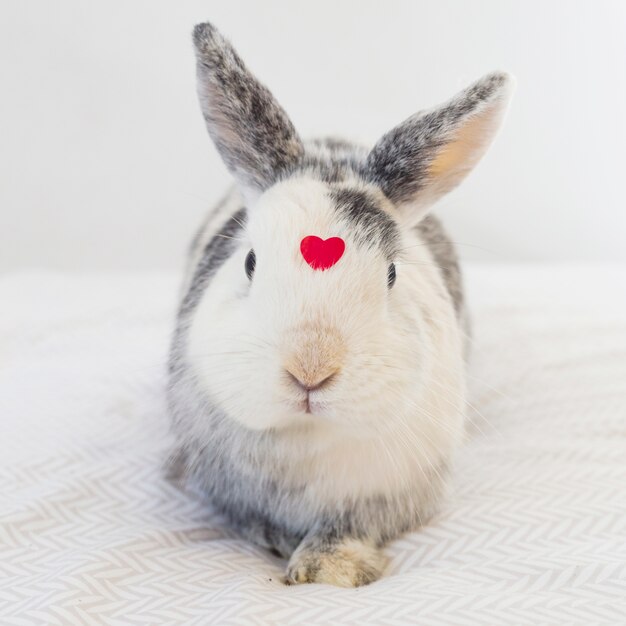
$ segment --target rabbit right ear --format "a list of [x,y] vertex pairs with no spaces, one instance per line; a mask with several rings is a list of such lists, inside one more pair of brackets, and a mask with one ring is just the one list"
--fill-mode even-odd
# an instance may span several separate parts
[[299,162],[304,151],[302,143],[287,115],[270,93],[247,69],[229,42],[208,22],[194,27],[193,37],[197,60],[197,88],[202,111],[209,133],[223,160],[236,179],[246,199],[251,200],[269,187]]

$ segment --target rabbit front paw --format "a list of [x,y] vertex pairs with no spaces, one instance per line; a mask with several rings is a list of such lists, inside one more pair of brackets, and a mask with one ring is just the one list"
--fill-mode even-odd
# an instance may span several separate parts
[[288,564],[285,579],[285,584],[316,583],[323,583],[341,587],[356,587],[369,584],[380,577],[386,564],[386,560],[381,550],[369,542],[348,537],[335,540],[315,537],[311,539],[306,538],[293,554]]

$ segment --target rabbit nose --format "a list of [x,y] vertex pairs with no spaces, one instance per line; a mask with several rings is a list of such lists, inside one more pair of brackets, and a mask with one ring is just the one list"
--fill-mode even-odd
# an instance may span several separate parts
[[285,334],[284,357],[282,368],[290,381],[308,393],[329,385],[343,367],[346,353],[346,344],[341,334],[335,327],[319,324],[314,325],[303,325],[289,329]]
[[318,374],[318,375],[312,377],[302,373],[298,375],[295,374],[288,369],[284,369],[290,380],[303,390],[307,392],[318,390],[330,383],[335,377],[339,370],[336,370],[329,373]]
[[329,385],[343,367],[346,353],[346,345],[341,333],[334,327],[321,324],[309,324],[291,328],[284,335],[284,359],[282,363],[282,368],[290,382],[308,393]]

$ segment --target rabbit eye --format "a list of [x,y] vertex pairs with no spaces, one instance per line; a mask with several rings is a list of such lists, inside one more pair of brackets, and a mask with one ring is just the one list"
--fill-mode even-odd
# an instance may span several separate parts
[[245,260],[245,271],[247,276],[251,281],[255,269],[256,261],[255,251],[252,248],[248,253]]
[[396,278],[396,273],[395,264],[391,263],[388,268],[387,282],[388,288],[390,288],[394,285]]

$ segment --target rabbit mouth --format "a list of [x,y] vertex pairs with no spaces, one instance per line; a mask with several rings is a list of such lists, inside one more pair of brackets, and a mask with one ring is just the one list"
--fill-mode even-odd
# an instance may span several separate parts
[[315,398],[311,393],[307,393],[305,397],[297,401],[289,403],[291,406],[297,409],[299,413],[303,413],[307,415],[320,415],[322,414],[326,403],[322,402]]
[[311,400],[310,394],[307,394],[305,399],[300,403],[303,410],[306,414],[312,414],[314,413],[314,409],[316,405]]
[[306,399],[304,402],[306,408],[304,413],[311,414],[322,414],[325,404],[321,402],[315,399],[316,398],[311,398],[311,394],[308,394]]

